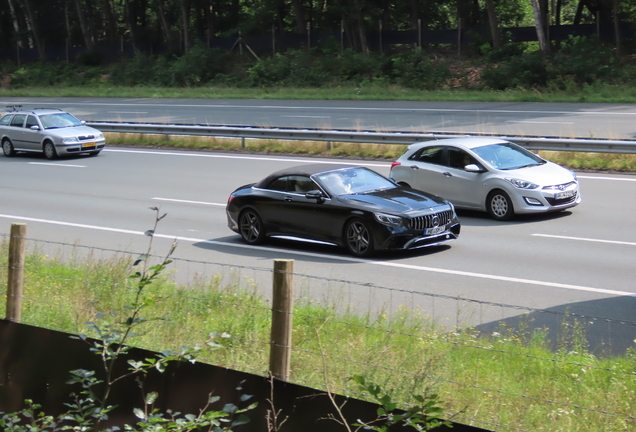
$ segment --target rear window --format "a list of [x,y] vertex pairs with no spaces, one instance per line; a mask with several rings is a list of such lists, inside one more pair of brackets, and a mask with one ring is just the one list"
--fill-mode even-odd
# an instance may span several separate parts
[[23,126],[26,115],[22,114],[16,114],[11,121],[10,125],[16,127],[21,127]]
[[6,114],[0,118],[0,125],[5,125],[3,126],[9,125],[11,120],[13,116],[12,114]]

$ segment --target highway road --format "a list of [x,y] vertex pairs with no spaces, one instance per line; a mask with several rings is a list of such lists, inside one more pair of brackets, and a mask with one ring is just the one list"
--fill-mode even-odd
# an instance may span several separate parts
[[[228,276],[244,265],[240,273],[268,293],[273,259],[295,259],[295,272],[299,274],[298,295],[362,310],[384,307],[390,311],[403,307],[430,315],[449,328],[471,326],[493,332],[503,319],[513,326],[527,312],[536,325],[558,329],[564,312],[589,316],[592,348],[623,352],[636,338],[634,314],[636,299],[636,175],[579,173],[584,203],[570,211],[550,215],[521,217],[509,222],[495,222],[482,213],[460,212],[463,229],[460,239],[450,245],[411,252],[382,254],[370,260],[357,259],[334,247],[277,240],[260,247],[247,246],[227,226],[224,206],[230,192],[240,185],[258,180],[272,171],[295,164],[325,159],[293,157],[185,152],[116,148],[108,148],[99,156],[48,161],[37,155],[22,155],[12,158],[0,157],[0,233],[8,234],[12,222],[28,222],[28,238],[45,241],[39,246],[52,252],[59,248],[50,241],[98,247],[97,256],[109,255],[108,249],[143,252],[148,242],[142,233],[152,227],[154,214],[147,208],[157,206],[168,215],[159,225],[154,251],[163,254],[174,238],[180,242],[175,255],[180,261],[175,276],[185,280],[202,275],[208,277],[219,271]],[[335,162],[363,164],[388,175],[388,162],[340,161]]]
[[86,121],[116,121],[150,123],[190,124],[332,129],[371,131],[438,132],[472,134],[476,133],[576,138],[636,139],[636,105],[626,104],[459,102],[397,101],[327,101],[180,99],[120,98],[41,98],[5,97],[0,100],[0,111],[10,105],[22,105],[26,108],[54,107],[66,110]]

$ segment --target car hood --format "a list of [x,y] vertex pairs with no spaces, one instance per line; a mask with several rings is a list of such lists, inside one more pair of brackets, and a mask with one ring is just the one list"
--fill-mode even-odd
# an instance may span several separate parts
[[505,177],[513,177],[542,185],[550,185],[570,182],[574,180],[574,176],[571,171],[553,162],[548,161],[542,165],[531,166],[512,170],[500,170],[499,173]]
[[95,136],[101,133],[100,131],[94,128],[87,126],[76,126],[74,127],[68,127],[53,129],[47,129],[46,132],[56,136],[63,137],[88,136]]
[[407,214],[414,213],[418,213],[424,211],[428,212],[448,209],[449,203],[445,200],[433,195],[407,188],[395,188],[376,191],[362,194],[344,195],[337,197],[344,202],[355,203],[366,207],[371,211],[398,212]]

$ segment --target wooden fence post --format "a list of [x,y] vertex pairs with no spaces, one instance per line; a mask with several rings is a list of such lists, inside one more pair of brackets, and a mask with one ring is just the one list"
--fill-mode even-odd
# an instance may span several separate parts
[[272,322],[270,344],[270,372],[273,377],[288,382],[290,375],[291,348],[292,340],[292,328],[293,306],[294,297],[293,290],[294,280],[293,276],[294,260],[281,260],[274,260],[273,287],[272,312]]
[[9,248],[8,271],[7,297],[6,304],[6,315],[5,319],[15,322],[20,322],[23,291],[23,275],[26,245],[26,224],[22,223],[12,223],[11,230]]

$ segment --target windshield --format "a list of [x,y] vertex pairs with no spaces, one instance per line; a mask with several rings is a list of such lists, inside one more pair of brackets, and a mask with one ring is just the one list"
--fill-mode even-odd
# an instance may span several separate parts
[[58,113],[60,114],[41,115],[40,119],[44,129],[50,129],[67,127],[82,126],[81,121],[76,118],[68,113]]
[[513,143],[503,143],[501,144],[495,144],[474,148],[473,151],[495,169],[506,170],[518,169],[523,167],[539,165],[546,163],[543,159],[527,150]]
[[386,189],[394,188],[397,186],[388,179],[373,171],[365,168],[358,168],[356,167],[316,174],[314,178],[330,192],[336,195],[357,194]]

